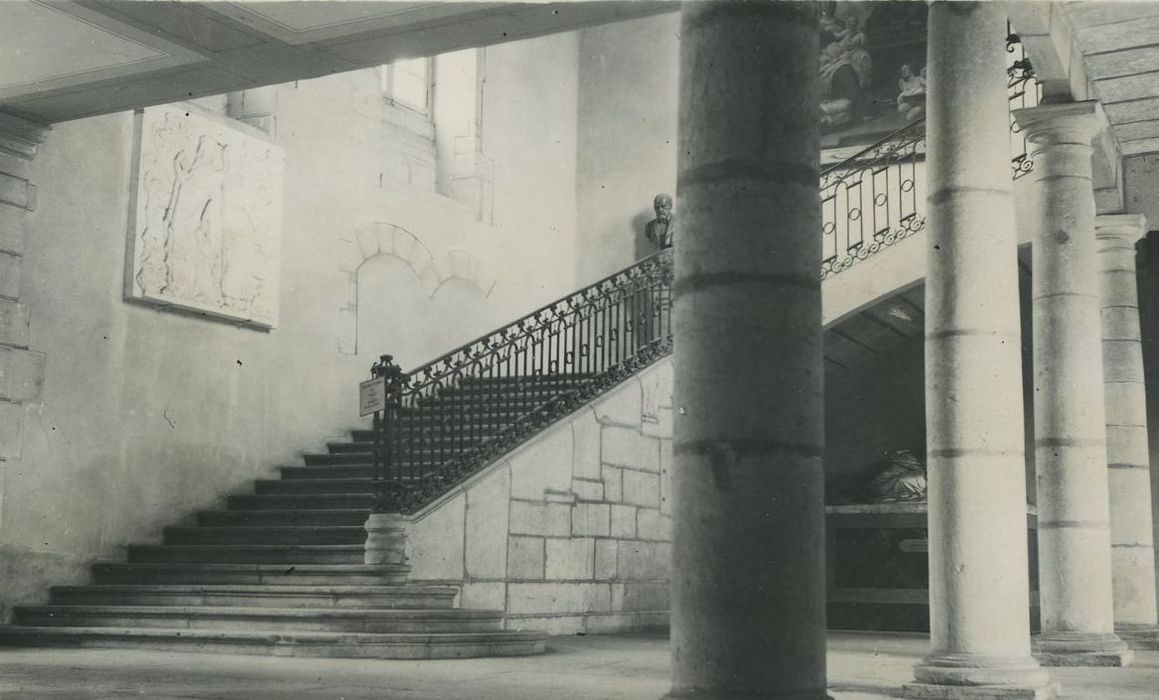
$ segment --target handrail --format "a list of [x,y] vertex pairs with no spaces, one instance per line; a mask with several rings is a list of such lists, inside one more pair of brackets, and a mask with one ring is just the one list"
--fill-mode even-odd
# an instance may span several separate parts
[[[383,383],[387,403],[374,419],[374,511],[412,513],[442,495],[450,487],[603,391],[671,351],[671,306],[672,250],[663,250],[444,354],[405,375],[387,354],[371,370]],[[925,228],[923,181],[918,172],[925,151],[925,122],[923,116],[823,171],[820,177],[823,249],[822,280]],[[1007,86],[1011,108],[1034,106],[1039,94],[1033,71],[1013,33],[1006,42],[1012,57]],[[1033,169],[1023,139],[1012,119],[1012,174],[1016,178]]]
[[[671,254],[671,249],[657,251],[643,258],[631,266],[613,273],[592,283],[565,297],[548,303],[508,324],[504,328],[516,327],[555,306],[568,298],[579,296],[612,280],[638,266]],[[411,375],[422,372],[425,368],[436,365],[460,351],[464,348],[484,341],[488,338],[502,332],[503,328],[493,331],[480,336],[466,343],[439,356],[433,360],[412,370]]]
[[386,406],[374,419],[374,509],[378,512],[412,513],[488,463],[538,432],[541,428],[671,351],[671,250],[663,250],[445,354],[405,375],[387,354],[372,369],[372,376],[385,381]]
[[861,167],[871,166],[875,160],[873,153],[881,148],[884,153],[892,145],[901,140],[905,139],[907,135],[916,130],[924,131],[925,114],[919,117],[876,141],[854,154],[837,163],[833,164],[822,169],[820,174],[823,188],[827,177],[832,173],[851,170]]
[[[918,171],[925,154],[925,120],[924,115],[839,163],[823,169],[821,176],[822,230],[824,256],[821,273],[822,279],[843,271],[898,241],[907,238],[924,229],[926,224],[924,182]],[[1011,111],[1037,105],[1042,94],[1032,66],[1016,34],[1008,33],[1006,40],[1010,60],[1007,69],[1008,104]],[[1033,169],[1025,137],[1011,115],[1010,124],[1012,156],[1011,167],[1013,179],[1018,179]]]

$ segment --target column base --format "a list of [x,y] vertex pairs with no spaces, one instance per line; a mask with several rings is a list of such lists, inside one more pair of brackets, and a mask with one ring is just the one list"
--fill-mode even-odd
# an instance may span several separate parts
[[977,686],[957,685],[941,685],[917,683],[903,685],[900,697],[912,700],[1053,700],[1059,697],[1059,686],[1053,683],[1037,686],[984,685]]
[[990,657],[961,653],[932,655],[927,657],[914,667],[915,685],[950,686],[1005,686],[1023,688],[1038,688],[1050,685],[1049,673],[1032,657]]
[[1049,666],[1090,666],[1119,667],[1128,666],[1133,660],[1134,655],[1125,642],[1113,633],[1107,634],[1068,632],[1056,632],[1042,635],[1033,640],[1034,655],[1041,664]]
[[826,691],[782,694],[772,693],[724,692],[717,692],[694,691],[684,692],[671,691],[660,699],[663,700],[834,700]]
[[1115,626],[1115,633],[1132,649],[1159,649],[1159,626],[1142,624],[1123,624]]
[[1020,658],[988,657],[966,654],[945,654],[926,657],[914,670],[915,681],[902,686],[900,697],[918,700],[1023,700],[1050,700],[1058,696],[1058,685],[1051,682],[1048,672],[1029,656]]

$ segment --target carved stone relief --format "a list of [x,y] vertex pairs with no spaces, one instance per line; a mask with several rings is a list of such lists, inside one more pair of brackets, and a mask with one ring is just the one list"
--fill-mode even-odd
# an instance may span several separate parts
[[147,109],[138,116],[138,150],[126,285],[127,298],[267,328],[277,325],[283,167],[282,150],[255,131],[189,105],[167,105]]

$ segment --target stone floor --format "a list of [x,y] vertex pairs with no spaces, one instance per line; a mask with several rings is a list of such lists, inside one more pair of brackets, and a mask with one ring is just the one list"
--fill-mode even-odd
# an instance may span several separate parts
[[[552,638],[547,656],[455,661],[400,661],[308,659],[106,650],[0,649],[0,698],[238,698],[243,700],[325,698],[352,700],[359,698],[418,700],[645,700],[658,699],[667,691],[667,639],[655,636],[589,636]],[[915,635],[837,633],[830,635],[829,674],[833,700],[866,700],[885,697],[910,677],[910,668],[926,649],[926,639]],[[1159,697],[1159,651],[1138,652],[1134,666],[1124,669],[1054,669],[1066,700],[1154,700]]]

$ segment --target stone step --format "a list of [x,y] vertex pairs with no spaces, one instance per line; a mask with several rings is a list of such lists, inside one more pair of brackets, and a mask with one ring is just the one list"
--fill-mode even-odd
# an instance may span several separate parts
[[[426,415],[413,419],[405,419],[400,422],[400,430],[405,432],[416,431],[428,431],[437,426],[443,429],[453,429],[461,421],[459,417],[448,413],[444,415]],[[518,416],[509,416],[494,418],[490,415],[474,416],[471,423],[478,429],[485,428],[491,432],[495,433],[510,426]],[[359,428],[349,431],[353,441],[370,444],[373,440],[373,434],[371,430],[363,428]]]
[[166,605],[185,606],[204,605],[216,607],[234,606],[245,607],[301,608],[400,609],[442,610],[452,609],[457,590],[449,586],[426,586],[410,584],[384,586],[268,585],[108,585],[62,586],[51,589],[52,603],[60,605],[135,605],[158,606]]
[[[427,451],[440,448],[450,449],[458,446],[492,438],[496,436],[495,432],[488,432],[472,429],[461,433],[457,431],[453,434],[442,434],[435,436],[420,435],[425,442],[418,446]],[[359,441],[357,442],[330,442],[326,444],[330,454],[345,454],[349,453],[372,454],[374,446],[372,441]],[[403,434],[403,440],[409,440],[410,436]],[[407,451],[413,451],[414,447]]]
[[[305,466],[357,465],[362,466],[369,466],[373,464],[373,452],[349,452],[336,454],[304,454]],[[401,466],[419,468],[423,467],[423,462],[408,458],[405,453],[397,458],[395,463]],[[428,462],[431,455],[439,452],[425,449],[418,451]],[[448,448],[445,453],[448,458],[455,452]],[[465,442],[464,448],[473,447],[473,445]],[[300,465],[287,465],[289,467]]]
[[367,464],[334,464],[330,465],[292,466],[278,467],[283,480],[294,480],[303,479],[307,480],[328,479],[372,479],[374,472],[374,466]]
[[424,634],[377,634],[306,632],[291,633],[283,632],[134,628],[87,628],[0,626],[0,645],[37,647],[128,648],[166,651],[316,657],[406,659],[439,659],[540,654],[545,650],[545,635],[529,632],[495,632]]
[[[258,495],[299,494],[314,495],[337,494],[372,494],[374,490],[374,481],[369,478],[330,478],[320,479],[295,478],[280,480],[259,480],[255,482],[255,490]],[[405,476],[401,478],[403,483],[409,481]],[[399,488],[389,484],[388,487]]]
[[544,401],[483,401],[443,401],[439,399],[429,399],[419,404],[418,409],[406,409],[399,418],[403,426],[407,426],[412,421],[421,426],[433,423],[444,423],[451,426],[464,415],[480,419],[492,424],[509,424],[532,409],[540,405]]
[[208,563],[284,564],[288,566],[296,564],[361,564],[364,560],[364,547],[360,545],[131,545],[128,549],[128,561],[136,563],[165,563],[169,562]]
[[[341,464],[298,466],[284,466],[279,468],[283,479],[291,481],[306,480],[371,480],[375,471],[368,459],[367,464]],[[267,482],[274,482],[279,480],[263,480]],[[398,466],[408,466],[404,463]],[[404,479],[410,477],[402,475]]]
[[[455,394],[425,399],[417,405],[419,415],[448,416],[462,415],[475,416],[488,416],[495,422],[509,422],[532,409],[559,395],[558,391],[522,396],[513,394],[496,397],[480,395],[463,395]],[[402,421],[410,420],[414,413],[410,411],[403,414]]]
[[500,611],[455,609],[441,610],[398,610],[311,608],[213,607],[201,606],[143,606],[51,605],[18,607],[14,611],[14,624],[25,626],[54,627],[112,627],[282,631],[293,632],[343,632],[384,634],[395,633],[430,633],[499,631],[503,615]]
[[366,533],[363,525],[351,526],[266,526],[170,527],[164,529],[164,544],[169,545],[236,544],[352,545],[361,545],[366,540]]
[[512,399],[541,402],[558,395],[570,392],[584,385],[580,383],[551,385],[552,384],[538,384],[520,385],[513,383],[502,385],[470,384],[440,390],[431,400],[451,403],[472,402],[492,402],[501,404]]
[[356,586],[379,586],[405,583],[410,567],[405,565],[366,565],[361,563],[336,565],[300,564],[210,563],[184,562],[98,562],[92,566],[95,584],[102,585],[200,585]]
[[198,514],[198,524],[207,527],[273,526],[363,526],[370,512],[369,508],[348,508],[350,509],[286,510],[233,510],[203,511]]
[[369,513],[372,496],[369,492],[350,494],[310,494],[306,493],[237,495],[232,495],[227,498],[227,507],[232,511],[273,510],[285,511],[289,510],[308,511],[316,510],[359,509]]
[[478,385],[487,386],[507,386],[528,384],[553,386],[560,385],[568,386],[581,385],[593,380],[597,376],[588,374],[578,374],[574,375],[541,375],[482,377],[469,377],[459,380],[459,386],[466,387]]

